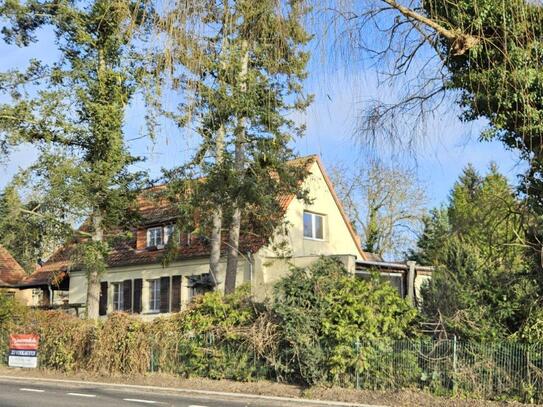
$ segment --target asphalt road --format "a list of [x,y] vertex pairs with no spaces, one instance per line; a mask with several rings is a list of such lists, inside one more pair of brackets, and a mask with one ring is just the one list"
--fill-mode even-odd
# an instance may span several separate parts
[[142,390],[131,388],[102,386],[98,385],[83,385],[47,382],[5,379],[0,379],[0,407],[94,407],[98,406],[133,407],[151,406],[200,407],[240,407],[245,406],[260,407],[267,406],[272,407],[285,406],[300,407],[305,406],[310,407],[317,406],[312,403],[249,399],[233,396],[223,396],[175,393],[161,390]]

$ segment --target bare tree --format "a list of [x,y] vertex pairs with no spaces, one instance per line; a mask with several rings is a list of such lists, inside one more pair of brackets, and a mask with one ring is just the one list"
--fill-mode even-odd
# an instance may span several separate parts
[[365,250],[390,259],[400,256],[407,250],[417,237],[423,225],[422,218],[425,213],[426,195],[424,189],[412,170],[392,167],[377,161],[373,161],[366,167],[353,170],[348,170],[345,166],[333,168],[331,174],[337,192],[354,227],[361,235]]
[[450,55],[461,56],[480,44],[483,36],[476,35],[467,27],[456,26],[428,10],[439,6],[439,0],[424,1],[420,0],[368,0],[362,1],[342,0],[315,1],[316,10],[320,10],[322,30],[332,41],[323,40],[324,47],[330,45],[326,51],[339,57],[340,63],[359,64],[361,60],[371,65],[378,78],[379,86],[392,86],[394,95],[390,98],[380,97],[363,100],[357,116],[356,131],[358,140],[370,147],[381,147],[384,143],[387,148],[401,153],[417,151],[422,138],[427,132],[427,124],[440,108],[457,110],[458,94],[447,91],[450,78],[450,73],[446,65],[443,42],[450,44]]

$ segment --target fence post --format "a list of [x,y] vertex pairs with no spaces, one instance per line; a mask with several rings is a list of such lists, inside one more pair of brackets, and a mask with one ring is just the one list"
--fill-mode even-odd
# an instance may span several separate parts
[[531,376],[530,363],[530,348],[528,344],[526,354],[526,359],[527,377],[528,385],[531,386],[532,384]]
[[357,359],[355,366],[356,384],[356,389],[360,391],[360,379],[359,370],[360,354],[361,344],[359,339],[358,338],[355,344]]
[[453,335],[453,370],[452,383],[452,387],[453,395],[456,395],[457,391],[457,382],[456,378],[457,374],[457,339],[456,335]]

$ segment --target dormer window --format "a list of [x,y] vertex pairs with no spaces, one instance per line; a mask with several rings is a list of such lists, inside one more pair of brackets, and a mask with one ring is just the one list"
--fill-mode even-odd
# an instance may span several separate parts
[[150,228],[147,231],[147,247],[155,247],[160,246],[164,244],[163,233],[163,228],[161,225],[160,227],[156,227]]
[[174,226],[172,225],[167,225],[165,226],[160,226],[154,227],[147,229],[147,247],[162,247],[168,243],[169,239],[173,234]]

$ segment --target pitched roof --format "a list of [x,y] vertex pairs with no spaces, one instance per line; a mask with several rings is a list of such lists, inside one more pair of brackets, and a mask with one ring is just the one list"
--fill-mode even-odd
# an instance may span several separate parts
[[14,285],[20,282],[26,275],[25,271],[6,249],[0,245],[0,287],[9,287]]
[[[74,247],[74,243],[61,248],[41,267],[24,281],[21,285],[27,287],[52,284],[58,284],[66,275],[72,265],[70,260]],[[166,249],[155,250],[143,249],[137,249],[135,237],[132,241],[120,243],[110,252],[107,261],[109,267],[128,266],[133,265],[154,264],[159,263],[166,253]],[[163,203],[153,203],[143,193],[138,199],[138,205],[142,221],[140,226],[162,223],[175,218],[175,212],[172,207]],[[308,171],[313,163],[317,162],[327,184],[355,242],[360,247],[358,238],[347,217],[319,158],[315,154],[290,161],[292,165],[304,165]],[[177,260],[182,260],[208,256],[210,252],[210,246],[207,239],[198,237],[193,239],[190,244],[183,242],[178,249]],[[267,243],[268,239],[264,237],[251,234],[241,234],[240,239],[240,253],[256,252]],[[295,193],[287,196],[281,196],[277,199],[284,212],[295,197]],[[221,248],[222,253],[226,253],[227,245],[227,237],[224,233]],[[363,260],[367,258],[360,248],[360,255]],[[153,187],[152,190],[162,190],[164,186]]]

